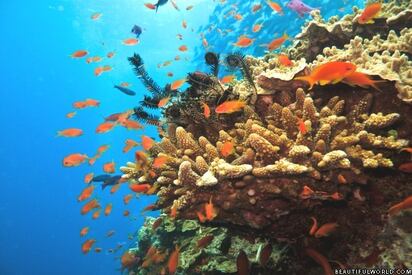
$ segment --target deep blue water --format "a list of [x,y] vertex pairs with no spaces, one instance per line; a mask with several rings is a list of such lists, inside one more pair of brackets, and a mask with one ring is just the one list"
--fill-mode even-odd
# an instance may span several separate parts
[[[143,6],[143,0],[125,0],[51,1],[40,0],[36,1],[0,1],[0,24],[1,28],[0,59],[1,100],[0,171],[1,186],[0,209],[0,275],[23,274],[118,274],[119,262],[116,256],[120,256],[123,250],[112,255],[106,251],[120,243],[126,248],[134,243],[127,239],[127,235],[136,231],[143,222],[140,210],[152,202],[154,198],[133,199],[127,207],[122,202],[123,195],[129,193],[125,185],[114,196],[97,188],[96,195],[104,206],[109,202],[113,202],[113,211],[110,216],[92,220],[90,216],[80,216],[81,205],[76,198],[84,187],[83,178],[87,172],[101,173],[103,163],[114,159],[118,167],[133,158],[133,149],[128,155],[121,152],[125,138],[132,138],[139,141],[141,135],[156,136],[155,129],[148,127],[142,131],[128,131],[120,127],[107,134],[96,135],[93,130],[107,115],[133,107],[146,91],[133,74],[126,58],[136,52],[140,53],[151,76],[162,85],[185,76],[187,72],[201,68],[202,57],[205,51],[201,43],[200,32],[205,32],[210,23],[218,23],[221,28],[230,28],[234,31],[228,37],[219,37],[211,33],[205,34],[212,50],[222,53],[235,50],[229,43],[234,43],[238,35],[246,33],[245,25],[251,25],[255,19],[248,15],[251,5],[260,1],[227,1],[224,5],[240,2],[238,12],[244,15],[244,21],[222,20],[218,13],[223,7],[214,8],[216,4],[210,0],[176,0],[182,11],[176,11],[169,3],[160,9],[157,14]],[[285,30],[292,35],[298,33],[306,17],[302,20],[284,6],[285,15],[281,17],[271,12],[262,0],[263,9],[258,19],[265,24],[262,34],[256,34],[258,41],[271,41],[274,37],[269,33],[281,35]],[[87,164],[74,168],[62,168],[62,158],[68,154],[78,152],[93,155],[99,145],[110,144],[111,148],[92,167]],[[111,65],[115,69],[98,77],[93,76],[94,64],[86,64],[85,59],[75,60],[68,56],[77,49],[87,49],[91,55],[105,56],[107,52],[115,50],[117,55],[112,59],[104,59],[99,65]],[[307,0],[307,4],[321,8],[323,14],[327,16],[349,12],[354,2]],[[87,255],[81,254],[80,247],[84,238],[80,238],[79,231],[83,226],[91,226],[88,237],[97,239],[96,246],[104,249],[101,254],[91,252]],[[79,110],[73,119],[66,119],[65,114],[72,110],[71,102],[92,98],[100,100],[101,107]],[[131,37],[130,30],[135,23],[145,28],[138,46],[128,47],[121,45],[121,39]],[[136,98],[125,96],[111,87],[123,81],[133,82],[132,88],[139,93]],[[76,138],[56,138],[56,131],[71,127],[84,129],[84,136]],[[157,64],[174,58],[178,54],[191,60],[175,62],[167,68],[156,69]],[[246,49],[244,53],[264,54],[264,49],[257,46]],[[99,21],[90,21],[90,14],[101,11],[103,15]],[[185,43],[189,48],[188,53],[179,53],[176,48]],[[132,212],[130,219],[121,215],[126,208]],[[117,230],[112,238],[105,237],[106,231]],[[188,28],[184,30],[181,26],[182,19],[187,20]],[[192,3],[195,7],[189,12],[184,8]],[[183,34],[183,41],[176,39],[177,32]],[[168,71],[175,73],[173,79],[166,76]],[[283,5],[288,1],[277,1]]]

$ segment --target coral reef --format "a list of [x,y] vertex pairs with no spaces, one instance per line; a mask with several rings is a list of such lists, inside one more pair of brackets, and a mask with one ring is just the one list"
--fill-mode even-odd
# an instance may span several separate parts
[[[399,152],[411,144],[412,95],[411,26],[409,21],[411,6],[410,1],[390,1],[384,5],[384,11],[374,24],[359,25],[356,20],[359,10],[339,20],[333,18],[325,24],[315,12],[315,19],[307,25],[289,53],[296,58],[292,67],[281,66],[273,53],[261,58],[231,54],[224,59],[231,69],[241,69],[244,79],[223,87],[213,75],[197,72],[188,75],[190,87],[164,109],[166,131],[161,133],[161,140],[147,151],[148,158],[144,168],[131,163],[120,169],[131,183],[149,184],[159,197],[154,208],[162,211],[162,225],[153,231],[154,220],[148,219],[145,227],[141,230],[137,253],[142,261],[139,265],[139,274],[159,273],[162,265],[148,267],[144,262],[150,246],[155,246],[160,258],[152,261],[162,263],[176,245],[182,250],[178,270],[184,274],[224,274],[236,272],[236,257],[243,249],[251,263],[252,274],[274,274],[281,269],[289,274],[320,274],[320,269],[309,256],[320,252],[330,260],[352,267],[376,266],[380,265],[411,268],[410,253],[410,230],[402,224],[410,224],[410,213],[406,212],[394,217],[386,216],[388,208],[412,193],[411,176],[398,167],[409,160],[409,152]],[[380,92],[373,88],[353,87],[342,83],[315,87],[308,92],[306,84],[293,78],[329,61],[349,61],[357,66],[358,71],[381,78]],[[224,114],[211,113],[207,118],[201,111],[205,103],[213,110],[220,104],[229,100],[240,100],[248,103],[241,111]],[[257,264],[256,253],[266,242],[275,247],[270,264],[263,266]],[[324,235],[310,233],[313,219],[322,224],[334,224],[334,231]],[[197,249],[196,244],[202,238],[210,235],[214,238],[206,249]],[[217,71],[218,55],[208,55],[213,74]],[[161,166],[153,166],[154,160],[160,157],[168,160]],[[222,242],[231,238],[230,247],[222,251]],[[280,247],[288,246],[287,255],[280,256]]]

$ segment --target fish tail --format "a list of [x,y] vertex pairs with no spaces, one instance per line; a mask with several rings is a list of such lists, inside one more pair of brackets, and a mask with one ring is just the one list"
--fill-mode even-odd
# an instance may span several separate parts
[[401,203],[399,203],[393,206],[388,210],[388,214],[389,216],[393,216],[400,212],[403,208],[403,204]]
[[311,90],[316,82],[311,76],[300,76],[302,77],[297,77],[293,79],[296,80],[302,80],[308,82],[310,86],[309,89],[310,90]]

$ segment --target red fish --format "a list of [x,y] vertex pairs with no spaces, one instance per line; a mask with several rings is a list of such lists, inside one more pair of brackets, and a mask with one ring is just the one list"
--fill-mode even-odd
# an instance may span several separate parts
[[83,227],[80,232],[80,236],[82,236],[82,237],[88,234],[89,230],[89,227]]
[[91,200],[84,205],[81,210],[81,214],[84,215],[88,213],[92,210],[100,207],[100,205],[97,199],[93,199]]
[[84,50],[78,50],[74,52],[71,55],[72,58],[81,58],[87,55],[88,53],[88,51]]
[[174,274],[176,271],[179,264],[179,248],[176,244],[175,249],[171,254],[168,261],[168,268],[169,274]]
[[141,137],[142,143],[141,141],[142,146],[145,150],[149,150],[153,147],[154,143],[154,140],[147,136],[142,135],[144,136]]
[[262,5],[260,4],[255,4],[254,6],[253,4],[252,11],[254,13],[258,11],[262,8]]
[[246,36],[246,35],[242,35],[238,37],[238,39],[233,45],[237,47],[248,47],[253,44],[253,43],[255,39],[252,39]]
[[173,90],[179,89],[186,81],[186,78],[178,80],[177,80],[172,83],[170,89]]
[[231,82],[235,79],[235,75],[228,75],[224,76],[224,77],[220,79],[220,81],[222,84],[226,84]]
[[290,60],[288,56],[284,54],[280,54],[279,56],[278,54],[278,59],[279,63],[286,67],[288,67],[293,66],[293,62]]
[[196,213],[198,217],[200,223],[203,223],[207,220],[205,216],[202,212],[196,211]]
[[122,152],[125,153],[129,152],[132,148],[138,146],[139,144],[135,141],[131,139],[127,139],[125,142],[125,146],[123,148]]
[[209,203],[206,203],[205,206],[206,219],[210,221],[214,219],[217,215],[217,212],[212,202],[212,196],[209,201]]
[[307,132],[307,128],[304,122],[301,118],[299,118],[298,123],[297,121],[299,132],[303,135],[305,135]]
[[259,256],[259,262],[261,266],[266,266],[270,258],[273,248],[271,244],[269,243],[263,248]]
[[283,15],[283,11],[281,6],[278,3],[270,1],[271,0],[268,0],[267,3],[273,10],[282,15]]
[[155,10],[156,8],[156,6],[154,4],[150,3],[144,3],[144,4],[148,9]]
[[353,72],[353,73],[349,75],[342,80],[342,82],[346,83],[352,86],[359,86],[363,88],[367,88],[369,85],[377,90],[383,92],[380,88],[376,86],[376,83],[385,82],[385,80],[373,80],[366,74],[358,72]]
[[63,166],[66,167],[74,167],[78,166],[83,163],[88,159],[88,156],[84,154],[76,153],[66,156],[63,160]]
[[115,162],[113,161],[105,163],[103,165],[103,171],[106,173],[114,173],[115,171]]
[[92,219],[98,219],[100,216],[101,210],[99,209],[95,211],[92,215]]
[[226,141],[222,146],[220,153],[221,153],[223,157],[226,157],[232,154],[234,149],[234,147],[233,142],[229,141]]
[[68,137],[77,137],[82,135],[83,133],[84,132],[80,129],[74,128],[69,128],[57,132],[57,136]]
[[86,200],[91,197],[91,196],[93,192],[95,187],[94,185],[89,185],[91,186],[86,187],[81,193],[78,197],[78,201],[80,202]]
[[369,24],[374,23],[374,20],[373,20],[379,13],[381,11],[382,5],[381,3],[371,3],[366,7],[358,19],[358,23],[361,24]]
[[388,211],[388,214],[391,216],[393,216],[397,214],[403,210],[412,208],[412,196],[410,196],[401,202],[392,206]]
[[335,231],[338,225],[337,223],[328,223],[324,224],[320,227],[319,228],[314,235],[317,238],[328,236],[330,234],[334,231]]
[[316,219],[317,218],[312,217],[311,218],[313,222],[313,224],[309,232],[309,235],[314,235],[318,229],[318,223]]
[[151,187],[151,185],[147,184],[141,184],[133,183],[129,185],[129,187],[133,192],[140,193],[146,193]]
[[243,101],[237,100],[233,100],[231,101],[227,101],[223,103],[216,107],[215,112],[219,114],[226,113],[231,113],[239,111],[244,107],[246,106],[246,103]]
[[86,240],[82,245],[81,249],[84,254],[87,254],[89,252],[96,241],[95,239],[88,239],[90,240]]
[[280,47],[289,37],[285,32],[282,36],[271,41],[267,46],[268,50],[271,51],[272,51]]
[[122,42],[124,45],[129,46],[133,46],[138,44],[139,42],[140,41],[136,38],[126,38],[128,39],[124,39]]
[[161,224],[163,220],[163,219],[159,217],[160,218],[158,218],[153,222],[152,226],[152,230],[153,230],[155,231]]
[[158,168],[162,167],[166,162],[167,164],[168,158],[169,160],[168,156],[158,156],[160,157],[156,157],[153,161],[152,165],[154,168]]
[[110,214],[112,210],[112,203],[108,203],[105,208],[104,212],[105,216],[111,215]]
[[116,125],[117,124],[109,121],[105,121],[107,122],[104,122],[98,125],[98,126],[95,131],[95,132],[100,134],[101,133],[106,133],[112,130]]
[[182,52],[184,52],[188,50],[188,47],[185,45],[183,45],[179,47],[178,50]]
[[205,118],[209,118],[211,113],[211,111],[209,107],[206,103],[202,103],[203,107],[203,113],[205,117]]

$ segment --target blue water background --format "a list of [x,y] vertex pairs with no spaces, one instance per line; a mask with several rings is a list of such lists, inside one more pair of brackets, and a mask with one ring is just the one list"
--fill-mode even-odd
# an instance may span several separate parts
[[[140,210],[152,202],[154,198],[133,199],[127,208],[122,201],[123,195],[129,193],[125,185],[114,196],[97,188],[96,195],[104,206],[109,202],[113,202],[113,213],[108,217],[102,216],[97,220],[79,214],[81,205],[76,199],[84,187],[83,178],[87,172],[101,173],[103,162],[115,160],[118,167],[133,158],[133,149],[128,155],[121,152],[126,137],[140,141],[141,134],[156,136],[155,129],[149,127],[143,131],[128,131],[120,126],[108,134],[96,135],[93,130],[107,115],[134,107],[143,93],[147,93],[134,75],[126,59],[136,51],[142,55],[148,71],[162,86],[171,81],[182,78],[189,72],[200,68],[204,51],[199,34],[204,31],[212,50],[224,53],[236,50],[228,43],[234,43],[238,36],[245,33],[244,27],[252,25],[256,18],[248,14],[252,5],[260,1],[227,1],[224,6],[240,2],[238,13],[244,15],[244,21],[240,22],[219,17],[219,9],[213,1],[175,0],[182,10],[177,13],[170,4],[160,8],[157,14],[143,6],[143,1],[137,0],[39,1],[0,1],[0,24],[1,28],[0,59],[1,100],[0,171],[1,186],[0,211],[0,275],[23,274],[63,274],[118,274],[119,260],[115,258],[121,255],[122,250],[115,254],[107,253],[107,249],[116,247],[119,242],[126,248],[134,242],[127,239],[127,235],[136,231],[143,222]],[[255,34],[259,41],[268,42],[285,31],[292,35],[298,33],[305,19],[300,19],[295,13],[284,7],[285,15],[281,17],[271,12],[262,0],[263,8],[258,20],[265,21],[262,34]],[[110,144],[111,148],[91,167],[86,164],[75,168],[62,168],[62,158],[68,154],[77,152],[94,155],[99,145]],[[96,64],[86,64],[85,59],[75,60],[68,56],[77,49],[87,49],[91,55],[105,56],[109,51],[117,51],[113,59],[105,59],[98,65],[111,65],[115,69],[98,77],[92,75]],[[322,14],[329,16],[349,12],[355,1],[308,1],[308,5],[322,8]],[[89,238],[97,238],[96,247],[101,247],[105,250],[99,254],[92,252],[84,256],[79,249],[84,238],[80,238],[79,231],[83,226],[90,226]],[[92,98],[100,100],[102,106],[78,111],[74,119],[66,119],[65,113],[72,111],[71,102]],[[125,48],[120,41],[131,36],[130,29],[135,23],[144,28],[140,45]],[[231,35],[223,38],[206,33],[209,20],[220,23],[220,27],[233,29]],[[56,137],[56,131],[70,127],[82,128],[85,133],[82,137],[70,139]],[[133,82],[132,88],[140,95],[136,98],[125,96],[111,87],[123,81]],[[167,68],[156,69],[157,64],[174,58],[178,54],[191,60],[175,62]],[[264,54],[264,49],[256,47],[245,50],[245,53]],[[104,16],[98,21],[93,21],[88,17],[95,12],[102,12]],[[188,53],[179,53],[176,48],[185,43],[189,48]],[[112,238],[105,238],[106,232],[113,229],[117,231]],[[121,215],[126,208],[132,212],[130,219]],[[182,30],[181,23],[184,18],[188,22],[188,29]],[[192,3],[195,7],[188,12],[183,9]],[[176,39],[177,32],[184,35],[183,41]],[[168,71],[174,72],[174,78],[165,77]],[[287,1],[277,1],[284,6]]]

